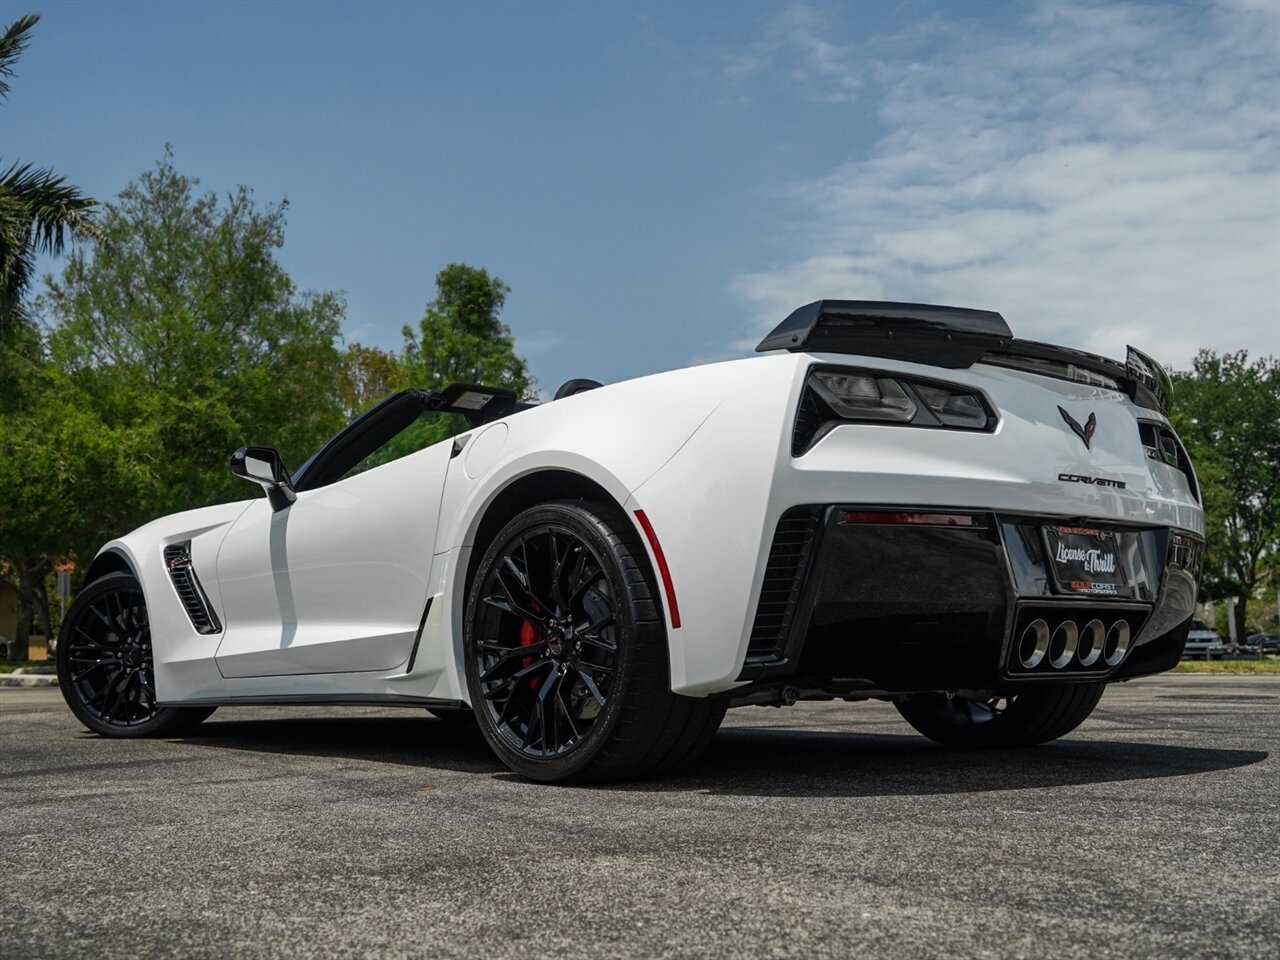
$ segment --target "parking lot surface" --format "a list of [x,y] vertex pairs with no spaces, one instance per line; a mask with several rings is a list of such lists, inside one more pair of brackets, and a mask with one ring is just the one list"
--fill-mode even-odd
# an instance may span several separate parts
[[557,788],[523,782],[495,763],[480,739],[411,709],[226,708],[184,739],[134,742],[99,740],[77,725],[55,690],[0,689],[0,957],[584,957],[1275,956],[1280,925],[1280,678],[1169,676],[1112,687],[1089,722],[1063,741],[1029,750],[983,754],[948,753],[913,733],[887,703],[735,709],[704,759],[691,772],[665,781],[593,788]]

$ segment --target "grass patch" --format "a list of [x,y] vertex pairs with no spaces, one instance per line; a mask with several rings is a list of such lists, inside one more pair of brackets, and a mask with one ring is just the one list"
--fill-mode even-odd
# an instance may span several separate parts
[[22,660],[16,661],[4,660],[0,660],[0,674],[12,673],[16,669],[25,667],[27,668],[41,666],[54,666],[54,660]]
[[1202,674],[1280,674],[1280,660],[1259,660],[1249,659],[1246,660],[1196,661],[1181,661],[1172,672]]

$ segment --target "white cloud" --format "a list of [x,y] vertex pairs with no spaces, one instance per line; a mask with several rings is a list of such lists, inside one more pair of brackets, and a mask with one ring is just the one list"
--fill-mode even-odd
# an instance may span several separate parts
[[[1185,367],[1199,347],[1280,354],[1280,4],[1241,2],[1209,8],[1160,5],[1080,6],[1056,3],[1021,10],[1021,18],[998,32],[976,33],[974,25],[934,19],[920,26],[931,49],[927,59],[893,59],[877,63],[880,117],[888,130],[868,156],[848,162],[821,179],[789,187],[796,221],[779,242],[787,248],[782,262],[736,277],[732,290],[752,305],[753,339],[797,305],[821,297],[918,300],[1001,310],[1019,337],[1049,340],[1119,357],[1129,341],[1177,367]],[[894,50],[912,39],[894,37]]]
[[850,48],[832,43],[822,36],[829,31],[828,17],[804,4],[796,3],[784,7],[768,24],[762,39],[746,51],[725,55],[720,58],[722,74],[733,83],[741,84],[781,63],[786,63],[785,76],[798,85],[811,97],[831,103],[847,102],[854,99],[863,81]]

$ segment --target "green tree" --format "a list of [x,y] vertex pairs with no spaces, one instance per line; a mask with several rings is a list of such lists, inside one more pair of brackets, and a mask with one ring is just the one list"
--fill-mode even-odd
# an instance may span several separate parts
[[45,365],[36,375],[37,382],[28,384],[33,402],[0,418],[0,491],[0,567],[9,570],[18,589],[18,629],[10,655],[15,659],[27,658],[31,615],[36,614],[46,636],[53,635],[46,584],[54,562],[74,553],[88,557],[106,537],[131,526],[133,502],[146,498],[154,479],[147,469],[147,437],[142,431],[105,425],[95,410],[77,402],[54,368]]
[[[499,317],[510,287],[485,269],[452,262],[436,275],[436,297],[428,303],[416,332],[407,324],[403,329],[404,345],[399,357],[403,385],[437,389],[456,382],[508,387],[522,398],[533,398],[537,384],[529,374],[526,361],[516,353],[513,334]],[[365,464],[366,468],[398,458],[466,430],[469,424],[459,416],[426,415]]]
[[[92,214],[98,203],[48,169],[39,169],[28,163],[13,162],[0,175],[0,349],[7,348],[30,319],[24,302],[34,275],[37,254],[61,254],[68,234],[84,239],[97,239],[100,235]],[[39,19],[39,14],[29,14],[12,23],[0,37],[0,100],[7,98],[16,61],[28,44],[31,30]],[[0,372],[0,389],[8,385],[20,375],[9,363]]]
[[198,181],[179,174],[169,152],[107,207],[101,221],[106,240],[91,256],[77,249],[35,305],[50,325],[50,353],[78,401],[94,409],[108,427],[138,431],[147,441],[146,465],[156,480],[135,503],[131,522],[206,503],[250,496],[253,490],[228,472],[227,454],[242,443],[277,445],[288,463],[298,464],[341,425],[343,418],[338,340],[345,304],[340,293],[300,293],[274,256],[284,239],[285,202],[260,208],[244,186],[224,198],[195,192]]
[[1206,599],[1235,599],[1235,618],[1238,637],[1247,635],[1246,622],[1248,602],[1280,554],[1280,360],[1267,357],[1250,362],[1245,352],[1219,354],[1201,350],[1189,372],[1175,373],[1176,408],[1173,420],[1194,461],[1201,484],[1206,517],[1207,554],[1201,592]]
[[368,347],[353,341],[343,352],[341,368],[340,394],[344,417],[350,421],[388,395],[407,386],[408,373],[396,354],[373,347]]
[[417,332],[407,325],[403,329],[404,342],[403,361],[415,384],[428,387],[440,387],[455,381],[508,387],[522,397],[531,396],[535,385],[524,360],[515,351],[513,335],[499,317],[510,289],[504,282],[484,269],[453,262],[436,274],[436,297],[428,303]]

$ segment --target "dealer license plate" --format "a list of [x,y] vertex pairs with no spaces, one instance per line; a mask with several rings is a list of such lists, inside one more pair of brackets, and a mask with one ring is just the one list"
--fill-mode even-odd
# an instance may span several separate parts
[[1130,596],[1129,579],[1123,565],[1119,540],[1114,532],[1090,527],[1057,525],[1044,527],[1050,563],[1059,591],[1063,593],[1101,596],[1126,597]]

